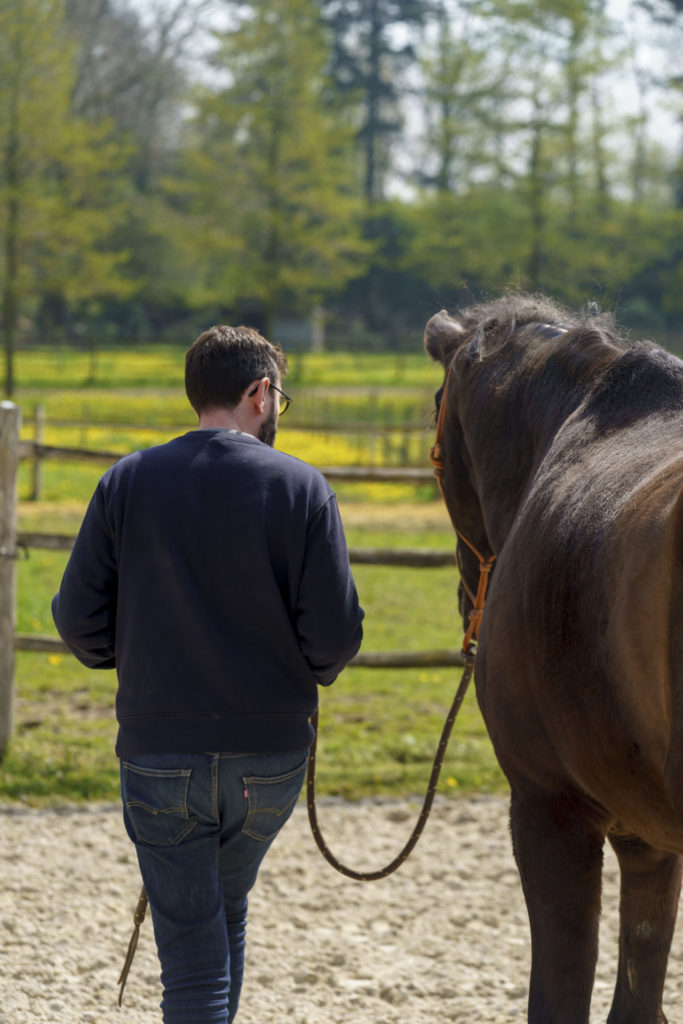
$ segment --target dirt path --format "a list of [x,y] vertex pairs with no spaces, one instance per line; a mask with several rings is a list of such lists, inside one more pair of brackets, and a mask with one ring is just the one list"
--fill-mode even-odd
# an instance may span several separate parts
[[[527,919],[509,845],[506,801],[497,797],[472,800],[438,800],[420,845],[399,873],[381,882],[362,884],[342,879],[327,866],[314,847],[302,805],[267,858],[251,900],[248,960],[239,1024],[436,1024],[442,1022],[505,1024],[524,1021],[529,952]],[[0,812],[0,860],[3,882],[0,894],[0,1024],[104,1024],[159,1024],[158,970],[149,920],[145,922],[122,1009],[117,1009],[117,979],[129,937],[139,883],[136,862],[116,808],[97,808],[65,812]],[[323,802],[320,809],[321,826],[336,853],[357,867],[374,868],[391,858],[411,827],[417,805],[400,802],[350,804]],[[617,886],[614,857],[607,850],[600,964],[594,999],[593,1022],[605,1021],[614,975]],[[671,1024],[683,1020],[683,931],[680,927],[671,960],[666,1004]]]

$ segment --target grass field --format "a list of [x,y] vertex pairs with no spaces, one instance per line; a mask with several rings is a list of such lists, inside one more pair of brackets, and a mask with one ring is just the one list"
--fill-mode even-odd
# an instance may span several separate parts
[[[0,802],[16,801],[34,805],[117,799],[118,767],[113,752],[116,730],[113,710],[115,674],[87,671],[68,655],[17,653],[15,734],[0,770]],[[424,790],[445,714],[459,680],[459,670],[382,670],[350,668],[321,697],[318,791],[348,797],[418,795]],[[366,613],[364,651],[458,647],[462,632],[456,609],[456,569],[419,570],[356,565],[355,576]],[[162,392],[149,385],[148,374],[160,375],[158,362],[138,364],[138,353],[128,354],[122,365],[116,352],[107,366],[110,389],[102,389],[87,424],[52,442],[119,451],[156,443],[194,424],[180,388]],[[350,546],[429,547],[452,551],[454,540],[446,512],[431,488],[379,484],[337,488]],[[103,466],[46,462],[44,500],[27,501],[30,466],[21,466],[19,521],[21,530],[74,533]],[[501,791],[507,787],[493,756],[472,691],[456,724],[439,791],[450,794]],[[344,396],[359,420],[381,417],[382,401],[368,402],[368,389],[396,388],[396,357],[370,357],[360,370],[356,356],[347,364],[336,355],[309,357],[301,370],[295,402],[307,392],[314,407],[316,387],[338,383],[337,372],[354,394]],[[67,353],[53,353],[30,364],[19,363],[20,405],[29,411],[38,397],[65,418],[74,418],[74,403],[82,400],[83,390],[67,382],[80,380],[87,368],[78,355],[70,365]],[[54,634],[49,599],[58,588],[66,554],[36,550],[18,566],[18,632]],[[368,464],[369,452],[359,443],[320,431],[287,431],[284,420],[277,446],[319,465]],[[419,401],[426,408],[440,380],[424,356],[409,372],[411,401]],[[148,423],[149,434],[91,424],[96,420],[111,422],[116,409],[129,417],[133,403],[137,423]],[[426,466],[430,438],[426,431],[421,439]],[[419,371],[424,375],[419,387],[412,386]],[[173,363],[173,373],[179,373],[182,360]],[[164,424],[175,423],[179,429],[165,430]],[[367,375],[362,387],[357,375]]]
[[[51,391],[55,389],[81,390],[91,388],[109,391],[114,387],[121,389],[140,388],[176,388],[182,379],[186,345],[182,343],[176,346],[164,345],[139,346],[133,350],[116,348],[103,350],[93,354],[57,346],[19,351],[16,362],[16,377],[19,390],[25,394],[33,389]],[[422,350],[421,339],[416,338],[415,353],[295,353],[289,356],[288,380],[293,385],[316,388],[337,387],[384,388],[428,385],[438,374]]]

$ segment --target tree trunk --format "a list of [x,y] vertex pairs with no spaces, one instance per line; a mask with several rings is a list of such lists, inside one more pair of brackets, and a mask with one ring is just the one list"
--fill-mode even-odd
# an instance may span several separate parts
[[538,109],[532,127],[533,132],[529,165],[529,197],[531,220],[531,245],[528,266],[529,286],[533,291],[542,288],[542,272],[545,225],[544,192],[544,185],[542,177],[542,120]]
[[567,76],[568,104],[567,142],[568,152],[568,189],[570,198],[569,221],[569,228],[572,233],[576,233],[578,221],[579,193],[579,176],[578,139],[579,117],[579,100],[582,87],[582,81],[579,67],[583,30],[576,19],[573,23],[566,70]]
[[365,190],[368,206],[372,207],[375,201],[381,198],[381,191],[378,180],[377,161],[377,140],[379,131],[381,78],[381,37],[382,27],[380,19],[377,0],[372,0],[371,10],[369,46],[369,70],[367,88],[367,115],[365,129],[365,149],[366,157]]

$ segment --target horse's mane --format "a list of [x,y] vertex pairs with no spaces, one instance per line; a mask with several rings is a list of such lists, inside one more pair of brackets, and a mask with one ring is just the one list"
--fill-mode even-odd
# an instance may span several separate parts
[[592,304],[582,310],[573,311],[542,294],[509,292],[492,301],[469,307],[460,314],[460,322],[483,358],[501,349],[515,337],[524,348],[531,366],[546,362],[549,355],[548,343],[553,344],[554,358],[571,362],[575,373],[584,379],[593,381],[592,396],[585,412],[595,417],[598,428],[604,430],[627,425],[654,412],[671,412],[683,409],[683,362],[650,341],[628,342],[618,334],[613,314],[602,312]]
[[612,364],[592,396],[585,413],[595,416],[597,429],[604,431],[627,426],[654,413],[665,414],[683,411],[683,362],[652,342],[642,341],[637,343]]
[[627,348],[626,342],[618,336],[613,315],[602,311],[594,304],[590,304],[584,309],[575,311],[541,293],[528,293],[510,290],[497,299],[468,307],[460,313],[459,320],[468,335],[477,334],[485,345],[488,338],[498,347],[510,339],[518,329],[531,324],[537,324],[545,328],[554,327],[564,332],[583,335],[588,342],[598,334],[611,344],[620,348]]

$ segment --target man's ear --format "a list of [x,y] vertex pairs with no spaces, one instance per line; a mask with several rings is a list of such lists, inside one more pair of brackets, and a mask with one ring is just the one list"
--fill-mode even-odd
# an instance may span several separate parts
[[252,403],[252,407],[257,414],[262,415],[265,408],[266,395],[270,385],[270,380],[267,376],[260,379],[256,386],[251,388],[248,393]]

